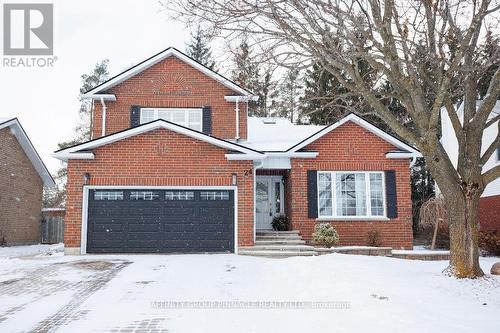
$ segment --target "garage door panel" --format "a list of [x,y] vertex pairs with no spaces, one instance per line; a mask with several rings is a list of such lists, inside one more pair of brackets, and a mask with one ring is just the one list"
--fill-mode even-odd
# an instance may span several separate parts
[[159,228],[158,224],[152,223],[129,223],[128,226],[128,231],[129,233],[136,232],[156,232],[156,233],[160,231]]
[[97,240],[97,239],[92,241],[92,245],[96,248],[98,249],[101,248],[122,248],[123,246],[123,240],[111,240],[107,239],[103,240]]
[[203,248],[220,248],[221,246],[228,250],[230,249],[232,245],[230,241],[229,240],[225,241],[219,240],[201,240],[200,242],[200,246]]
[[[138,190],[116,189],[110,190],[89,190],[87,241],[87,252],[92,253],[178,253],[201,252],[219,252],[234,251],[234,195],[232,191],[203,190],[152,190],[144,189]],[[137,193],[133,199],[132,192],[142,192],[155,192],[154,200],[137,200]],[[93,199],[95,191],[108,192],[97,194],[98,201]]]
[[93,232],[93,235],[92,240],[107,240],[105,239],[114,240],[121,240],[125,239],[125,236],[126,234],[122,232]]
[[165,206],[162,210],[162,215],[167,218],[187,218],[198,214],[196,214],[198,209],[194,207],[189,208],[185,207],[169,207]]
[[169,233],[170,232],[185,232],[183,231],[191,232],[195,232],[198,230],[199,226],[195,224],[185,224],[187,223],[182,224],[178,223],[179,224],[164,224],[163,227],[163,232]]
[[133,239],[128,239],[126,243],[127,247],[130,248],[134,249],[147,248],[155,250],[153,251],[151,252],[156,252],[157,247],[158,249],[159,241],[157,240],[153,240]]
[[105,223],[102,223],[98,224],[94,224],[93,229],[94,232],[122,232],[123,230],[123,224],[115,223],[116,224]]
[[234,230],[232,225],[222,224],[206,223],[204,223],[200,225],[198,230],[201,232],[221,232],[221,231],[231,235],[233,231]]

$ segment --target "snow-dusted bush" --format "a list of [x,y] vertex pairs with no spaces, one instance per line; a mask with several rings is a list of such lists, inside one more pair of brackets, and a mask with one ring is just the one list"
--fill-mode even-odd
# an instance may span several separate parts
[[312,237],[313,235],[313,241],[316,243],[329,248],[330,247],[339,244],[339,236],[335,228],[328,223],[320,223],[315,225],[314,231]]

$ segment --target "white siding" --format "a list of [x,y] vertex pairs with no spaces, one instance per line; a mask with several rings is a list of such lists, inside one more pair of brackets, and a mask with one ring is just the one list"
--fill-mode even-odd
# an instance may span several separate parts
[[[442,119],[442,135],[441,142],[443,146],[455,167],[456,167],[458,159],[458,142],[446,110],[442,109],[441,113]],[[484,131],[482,143],[482,154],[494,140],[498,132],[498,121]],[[496,179],[486,187],[482,197],[500,195],[500,179]],[[483,167],[483,173],[500,163],[497,153],[495,152]],[[463,122],[463,109],[461,105],[457,111],[460,120]],[[496,113],[500,113],[500,102],[497,102],[493,112]]]

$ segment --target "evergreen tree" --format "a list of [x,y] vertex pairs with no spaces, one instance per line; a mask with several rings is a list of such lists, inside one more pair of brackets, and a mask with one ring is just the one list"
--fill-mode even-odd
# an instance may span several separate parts
[[479,99],[483,99],[486,94],[491,80],[500,65],[500,40],[499,35],[494,35],[491,30],[487,30],[485,38],[485,42],[482,48],[480,55],[479,62],[481,66],[486,66],[486,69],[481,76],[478,81]]
[[412,166],[411,173],[412,204],[413,216],[413,232],[415,236],[418,231],[419,222],[420,218],[420,209],[423,203],[427,201],[430,198],[435,196],[435,183],[427,166],[424,158],[417,158],[415,162]]
[[[82,95],[94,87],[106,81],[109,77],[108,64],[109,66],[109,60],[105,59],[95,65],[94,69],[88,74],[84,74],[81,76],[82,84],[80,88],[80,95],[79,99],[80,103],[80,107],[78,111],[79,117],[79,121],[75,128],[75,136],[70,140],[59,143],[57,148],[61,149],[87,141],[91,139],[92,104],[91,100],[82,98]],[[67,170],[65,166],[58,170],[54,178],[56,182],[56,186],[53,188],[48,188],[44,189],[43,200],[44,207],[56,207],[64,204],[66,196],[66,182]]]
[[300,101],[301,92],[300,71],[294,68],[287,71],[283,80],[278,86],[276,94],[276,99],[273,104],[272,107],[274,114],[280,117],[288,118],[292,123],[298,121],[298,109]]
[[263,117],[268,116],[268,111],[269,97],[271,96],[274,83],[272,79],[272,70],[268,67],[261,75],[261,71],[251,51],[250,47],[246,38],[244,38],[233,56],[234,68],[231,74],[232,79],[235,83],[259,96],[259,100],[256,102],[249,102],[250,115]]
[[212,70],[215,70],[215,61],[213,60],[212,53],[210,46],[210,40],[204,33],[200,26],[198,26],[194,33],[191,33],[191,38],[190,42],[186,46],[186,52],[190,57]]
[[314,63],[311,68],[306,71],[304,79],[304,95],[300,100],[300,108],[301,119],[304,118],[306,122],[314,124],[329,124],[338,120],[342,115],[346,113],[345,104],[343,97],[347,92],[333,75],[323,69],[322,65],[318,63]]
[[83,74],[81,77],[82,84],[80,88],[80,94],[79,99],[80,103],[79,114],[79,121],[75,128],[75,137],[71,140],[62,142],[58,144],[59,148],[60,149],[90,140],[91,138],[92,104],[91,100],[82,98],[82,95],[94,87],[106,81],[109,77],[108,64],[109,66],[109,60],[105,59],[95,65],[94,69],[88,74]]

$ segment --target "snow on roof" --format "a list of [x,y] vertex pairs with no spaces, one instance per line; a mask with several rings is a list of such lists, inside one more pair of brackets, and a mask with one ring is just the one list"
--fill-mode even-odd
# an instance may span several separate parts
[[0,124],[4,123],[13,119],[15,118],[13,117],[0,117]]
[[310,125],[297,125],[284,118],[274,118],[248,117],[248,138],[246,142],[242,142],[241,144],[250,148],[261,151],[285,151],[292,146],[314,134],[326,126]]

